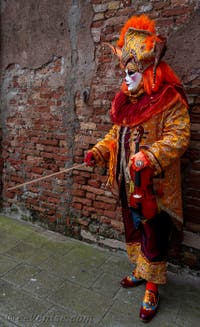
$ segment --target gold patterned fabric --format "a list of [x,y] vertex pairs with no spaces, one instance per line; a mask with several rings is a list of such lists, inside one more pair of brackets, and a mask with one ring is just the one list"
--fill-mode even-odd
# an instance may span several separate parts
[[[170,104],[171,106],[164,111],[153,116],[148,120],[142,123],[146,137],[141,139],[141,147],[148,157],[149,160],[154,171],[154,188],[157,193],[156,197],[160,208],[167,212],[178,221],[182,223],[182,209],[181,188],[180,165],[180,158],[188,146],[190,133],[190,121],[187,107],[177,99],[176,103]],[[120,130],[120,126],[115,124],[103,140],[97,143],[91,150],[93,152],[97,165],[105,166],[108,160],[109,164],[109,174],[108,183],[114,188],[116,175],[118,150],[118,142]],[[130,139],[130,158],[135,152],[135,146],[134,142],[137,126],[130,126],[130,130],[131,134]],[[163,172],[163,176],[159,176]]]
[[131,262],[134,263],[138,262],[137,261],[137,259],[140,253],[141,247],[141,246],[140,242],[135,242],[133,243],[126,243],[126,247],[127,253]]
[[[179,92],[173,92],[167,97],[161,90],[161,97],[155,94],[150,96],[150,101],[145,102],[143,93],[138,97],[138,101],[134,105],[133,112],[129,112],[128,118],[130,118],[128,123],[122,119],[121,123],[116,122],[106,136],[91,149],[97,165],[104,166],[108,166],[109,171],[108,184],[116,194],[115,186],[120,186],[120,196],[122,203],[122,213],[124,222],[127,251],[130,261],[136,264],[134,274],[136,278],[142,278],[148,281],[158,284],[162,284],[166,283],[166,266],[167,246],[168,242],[167,235],[169,231],[166,216],[170,215],[178,226],[183,221],[182,208],[181,184],[180,169],[180,158],[188,146],[190,134],[190,122],[187,104]],[[126,178],[128,168],[129,169],[131,157],[135,154],[135,140],[138,125],[142,125],[144,132],[144,137],[141,138],[140,147],[146,155],[150,164],[154,171],[153,186],[155,192],[159,210],[158,214],[151,219],[147,220],[144,224],[140,223],[139,228],[137,229],[131,215],[129,199],[131,190],[131,180]],[[123,168],[121,176],[119,167],[124,161],[124,157],[128,152],[130,162],[126,161],[127,167]],[[127,151],[126,136],[124,133],[128,133],[128,149]],[[122,107],[120,102],[120,111]],[[131,111],[133,107],[129,107]],[[121,194],[125,194],[124,198]]]
[[165,284],[166,282],[166,260],[165,260],[158,262],[152,262],[148,260],[142,252],[140,243],[134,242],[136,243],[127,243],[126,245],[127,253],[131,262],[137,265],[134,271],[134,276],[137,278],[141,278],[154,283],[159,284]]
[[139,278],[139,276],[142,276],[142,278],[150,282],[152,282],[156,284],[165,284],[166,282],[166,261],[158,262],[151,262],[146,259],[141,253],[139,257],[136,265],[135,274],[136,278]]
[[126,235],[127,241],[126,243],[127,253],[130,261],[136,265],[133,273],[136,278],[141,278],[153,282],[157,284],[166,284],[166,261],[171,222],[170,218],[167,213],[162,212],[151,219],[150,219],[145,222],[141,223],[136,230],[134,226],[129,219],[128,214],[124,215],[124,219],[125,225],[129,227],[128,234],[126,230]]
[[156,284],[165,284],[166,282],[166,260],[165,260],[161,262],[154,262],[148,261],[146,257],[141,252],[138,257],[136,264],[136,268],[134,272],[136,278],[142,278],[150,282],[152,282]]
[[151,34],[150,32],[130,28],[126,34],[125,37],[125,43],[122,49],[122,61],[125,67],[129,61],[131,64],[131,68],[133,71],[137,71],[142,72],[155,61],[155,51],[154,47],[155,46],[155,42],[154,42],[154,46],[149,50],[145,44],[145,41],[148,35],[152,35]]

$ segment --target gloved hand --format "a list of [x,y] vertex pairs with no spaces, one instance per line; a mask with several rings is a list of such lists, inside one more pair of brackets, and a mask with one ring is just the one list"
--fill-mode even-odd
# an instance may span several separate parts
[[93,167],[95,164],[95,159],[92,151],[91,151],[87,152],[87,153],[84,159],[84,164],[85,162],[87,166]]
[[145,154],[141,151],[139,151],[139,152],[135,154],[135,155],[130,158],[131,162],[132,162],[131,167],[134,171],[139,171],[144,168],[148,166],[149,166],[150,163],[148,159]]

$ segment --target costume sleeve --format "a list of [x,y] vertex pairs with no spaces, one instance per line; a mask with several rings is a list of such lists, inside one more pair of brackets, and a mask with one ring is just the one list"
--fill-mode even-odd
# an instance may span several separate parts
[[90,151],[92,151],[96,162],[98,166],[105,166],[107,162],[108,162],[110,157],[110,153],[114,153],[112,152],[115,151],[117,144],[117,136],[118,126],[116,125],[115,124],[106,136],[105,136],[103,140],[99,141]]
[[168,166],[175,160],[182,156],[189,144],[190,132],[190,120],[188,110],[186,106],[178,101],[172,109],[165,112],[163,120],[163,125],[162,138],[154,143],[152,145],[148,150],[144,151],[151,163],[153,168],[155,169],[155,175],[159,174],[163,170]]

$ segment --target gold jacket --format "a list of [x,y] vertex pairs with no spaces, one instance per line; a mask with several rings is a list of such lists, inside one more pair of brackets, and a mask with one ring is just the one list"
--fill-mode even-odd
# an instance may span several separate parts
[[[171,103],[167,109],[154,115],[148,120],[142,123],[145,133],[145,138],[142,139],[140,144],[148,158],[154,171],[154,184],[155,192],[158,188],[163,190],[156,195],[159,208],[167,212],[178,221],[182,222],[183,218],[182,209],[181,179],[180,172],[180,158],[188,147],[190,134],[190,120],[187,106],[183,102],[177,99]],[[106,136],[91,149],[95,158],[97,165],[104,166],[108,163],[109,173],[108,183],[114,188],[116,184],[116,171],[119,145],[118,144],[120,128],[121,126],[115,124]],[[130,126],[131,135],[130,138],[130,158],[135,152],[135,146],[134,142],[137,126]],[[159,177],[162,172],[164,172],[164,177]]]

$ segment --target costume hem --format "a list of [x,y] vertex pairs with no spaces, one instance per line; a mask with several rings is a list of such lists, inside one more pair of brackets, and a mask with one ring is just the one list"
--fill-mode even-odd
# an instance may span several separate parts
[[136,278],[141,278],[154,283],[159,284],[166,284],[166,260],[161,261],[157,262],[152,262],[147,259],[141,250],[141,246],[140,243],[134,242],[136,243],[128,243],[126,244],[127,248],[127,253],[131,262],[136,264],[136,269],[135,267],[134,273]]

